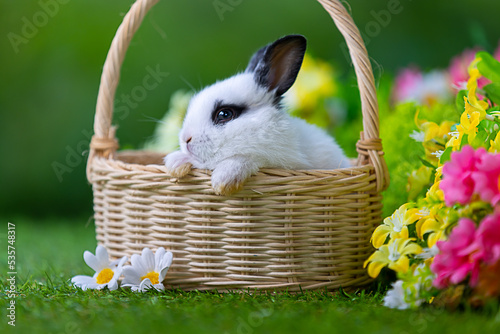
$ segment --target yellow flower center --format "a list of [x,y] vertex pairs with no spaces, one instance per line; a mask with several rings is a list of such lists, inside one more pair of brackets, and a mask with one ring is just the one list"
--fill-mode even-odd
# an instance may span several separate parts
[[151,271],[153,272],[150,272],[144,276],[141,277],[141,281],[147,278],[150,280],[153,285],[158,284],[159,284],[159,274],[157,272]]
[[105,284],[109,282],[110,282],[114,275],[114,273],[111,269],[107,268],[106,268],[99,272],[99,273],[96,279],[96,282],[99,284]]

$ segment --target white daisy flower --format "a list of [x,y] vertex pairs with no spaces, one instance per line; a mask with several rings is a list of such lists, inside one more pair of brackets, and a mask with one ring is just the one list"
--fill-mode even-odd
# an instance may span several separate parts
[[101,289],[107,286],[109,290],[116,290],[118,287],[118,278],[121,276],[123,264],[129,259],[125,256],[120,259],[110,262],[107,250],[103,246],[99,245],[96,248],[95,255],[88,251],[84,251],[84,262],[96,272],[93,276],[79,275],[73,277],[71,281],[75,287],[79,287],[84,290],[89,289]]
[[173,255],[171,252],[167,252],[163,247],[157,249],[156,253],[154,253],[148,248],[143,248],[142,255],[134,254],[132,255],[131,260],[132,265],[126,265],[123,269],[124,278],[122,282],[122,287],[131,287],[131,291],[136,291],[143,292],[152,288],[154,288],[159,291],[164,289],[162,282],[164,279],[166,274],[172,263]]

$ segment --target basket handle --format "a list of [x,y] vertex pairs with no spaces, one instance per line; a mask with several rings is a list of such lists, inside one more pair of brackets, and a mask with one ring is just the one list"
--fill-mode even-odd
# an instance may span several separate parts
[[349,13],[339,0],[317,0],[331,16],[337,28],[341,33],[347,44],[356,75],[360,93],[363,122],[363,131],[360,135],[360,139],[356,145],[358,156],[358,165],[364,165],[369,163],[374,166],[377,179],[377,191],[382,191],[388,188],[389,182],[389,172],[383,154],[384,154],[381,140],[379,136],[379,125],[378,104],[372,69],[365,45],[358,29]]
[[[383,151],[379,133],[378,105],[372,69],[365,46],[358,29],[344,6],[337,0],[317,0],[330,15],[346,41],[355,70],[360,92],[363,120],[363,131],[357,144],[358,158],[358,165],[373,164],[377,178],[377,192],[386,189],[389,183],[389,175],[383,155]],[[98,94],[94,126],[94,133],[90,145],[90,151],[87,166],[87,177],[90,178],[90,168],[92,159],[97,156],[106,157],[112,157],[118,148],[118,142],[115,136],[115,128],[111,125],[115,95],[120,75],[120,71],[126,51],[133,36],[139,27],[145,15],[159,0],[136,0],[120,25],[114,38],[105,61]]]
[[120,76],[120,70],[122,66],[126,52],[132,38],[138,29],[147,13],[159,0],[136,0],[129,11],[125,16],[116,33],[113,39],[105,61],[101,78],[97,100],[94,122],[94,132],[90,144],[90,151],[87,163],[87,178],[91,183],[91,176],[90,169],[92,164],[92,160],[97,156],[104,157],[113,157],[119,146],[115,134],[116,128],[111,125],[114,107],[114,100]]

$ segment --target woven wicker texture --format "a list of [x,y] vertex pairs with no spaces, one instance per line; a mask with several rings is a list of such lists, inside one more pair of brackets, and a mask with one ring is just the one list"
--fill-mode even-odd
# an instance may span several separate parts
[[372,231],[381,219],[381,192],[388,184],[388,174],[378,130],[378,110],[371,65],[358,30],[344,7],[336,0],[318,0],[329,13],[347,42],[356,72],[361,96],[364,130],[357,145],[358,158],[356,167],[336,170],[313,170],[303,171],[272,169],[262,170],[245,184],[244,189],[230,197],[216,196],[211,188],[209,171],[193,170],[186,178],[176,179],[167,174],[161,162],[163,155],[142,151],[124,151],[116,153],[118,146],[112,121],[114,97],[125,52],[131,39],[147,12],[159,0],[137,0],[125,17],[114,38],[103,69],[94,125],[95,134],[92,140],[86,175],[93,186],[97,241],[107,248],[113,258],[140,253],[144,247],[156,248],[162,246],[174,253],[174,262],[164,282],[167,286],[189,290],[216,289],[220,291],[237,288],[298,290],[323,288],[332,289],[362,286],[370,281],[362,267],[364,261],[372,251],[369,241]]

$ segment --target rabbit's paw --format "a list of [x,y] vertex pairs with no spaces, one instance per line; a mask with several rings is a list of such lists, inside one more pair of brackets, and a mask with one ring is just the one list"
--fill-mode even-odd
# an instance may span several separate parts
[[165,166],[167,170],[167,173],[174,177],[179,178],[186,176],[192,168],[192,164],[190,161],[190,156],[187,154],[180,151],[176,151],[169,154],[164,158]]
[[212,175],[212,187],[216,194],[224,196],[229,196],[235,193],[243,188],[244,183],[245,179],[241,179],[238,175],[232,175],[229,173],[215,169]]
[[211,182],[212,180],[212,187],[216,194],[226,196],[228,196],[242,189],[245,182],[250,176],[258,171],[258,166],[251,160],[236,156],[223,161],[216,167],[212,173]]

